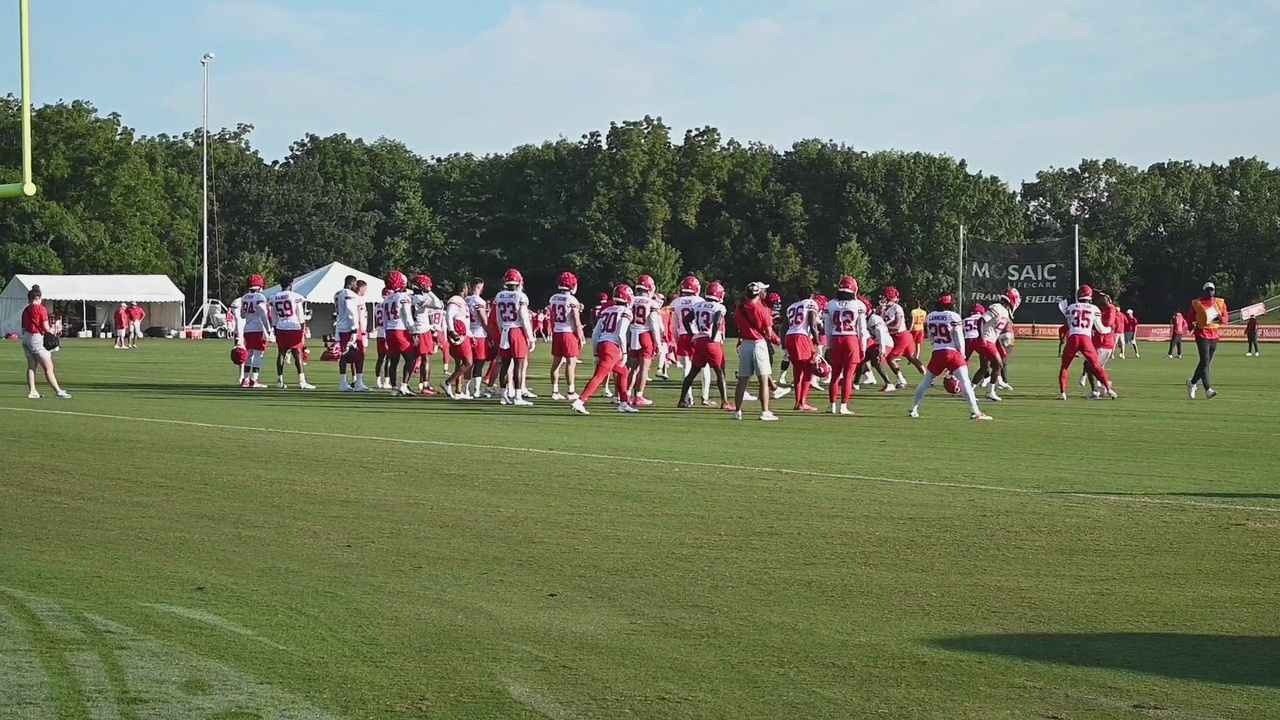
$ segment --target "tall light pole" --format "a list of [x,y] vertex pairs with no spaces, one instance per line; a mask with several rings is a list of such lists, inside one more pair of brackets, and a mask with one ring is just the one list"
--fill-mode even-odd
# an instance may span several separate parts
[[201,60],[203,75],[203,108],[202,131],[202,228],[203,250],[203,293],[200,314],[200,323],[202,327],[207,324],[209,300],[209,224],[208,185],[209,175],[208,171],[209,155],[208,149],[209,133],[208,123],[209,113],[209,65],[215,56],[211,53],[205,53]]

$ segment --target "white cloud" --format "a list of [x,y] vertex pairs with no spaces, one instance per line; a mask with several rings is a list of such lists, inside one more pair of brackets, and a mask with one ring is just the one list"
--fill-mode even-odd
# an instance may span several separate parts
[[[228,43],[289,44],[290,52],[255,65],[221,53],[216,78],[217,117],[255,123],[266,154],[276,155],[304,132],[336,132],[401,138],[420,152],[491,151],[606,127],[609,121],[661,114],[679,133],[686,127],[713,124],[732,135],[784,145],[803,137],[835,138],[869,149],[894,147],[948,152],[1014,181],[1064,157],[1112,155],[1142,163],[1172,155],[1211,161],[1232,147],[1251,145],[1262,156],[1280,160],[1280,139],[1249,113],[1274,112],[1274,97],[1252,100],[1245,84],[1223,104],[1142,107],[1130,98],[1152,74],[1178,74],[1232,60],[1240,53],[1261,48],[1277,18],[1255,2],[1185,6],[1163,0],[1062,0],[1051,5],[1015,0],[934,0],[925,4],[874,0],[788,0],[774,11],[728,21],[693,8],[666,20],[577,0],[553,0],[516,4],[499,23],[461,42],[395,25],[395,18],[286,11],[263,0],[240,0],[210,7],[218,35]],[[1253,95],[1266,96],[1265,72],[1259,71]],[[184,87],[181,104],[198,102]]]

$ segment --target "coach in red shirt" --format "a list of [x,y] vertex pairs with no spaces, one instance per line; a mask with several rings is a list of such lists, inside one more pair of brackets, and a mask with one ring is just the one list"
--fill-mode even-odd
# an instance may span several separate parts
[[747,287],[742,300],[735,311],[735,321],[741,341],[738,350],[739,363],[738,378],[735,394],[736,419],[742,420],[742,408],[749,380],[754,376],[760,381],[758,393],[762,408],[761,421],[776,421],[777,417],[769,410],[771,367],[769,356],[769,345],[778,343],[778,339],[773,327],[773,315],[761,300],[769,285],[753,281]]

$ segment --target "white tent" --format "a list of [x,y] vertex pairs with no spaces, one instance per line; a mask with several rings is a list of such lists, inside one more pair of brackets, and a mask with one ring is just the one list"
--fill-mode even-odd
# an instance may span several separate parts
[[144,329],[157,326],[178,329],[183,326],[185,297],[175,284],[165,275],[15,275],[0,293],[0,334],[20,333],[21,314],[27,303],[27,293],[35,284],[40,287],[45,302],[79,302],[85,321],[94,318],[100,323],[110,324],[116,307],[122,302],[137,302],[146,312],[147,317],[143,322]]
[[[343,288],[346,276],[354,276],[368,284],[364,297],[367,312],[371,312],[370,306],[381,302],[384,281],[340,263],[335,262],[293,278],[293,291],[301,294],[312,309],[310,328],[313,337],[321,337],[334,331],[334,297]],[[281,286],[277,285],[263,291],[268,298],[281,291]]]

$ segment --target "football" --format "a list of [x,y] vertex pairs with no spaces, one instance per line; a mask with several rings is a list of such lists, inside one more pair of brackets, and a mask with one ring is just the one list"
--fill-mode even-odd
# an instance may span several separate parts
[[956,377],[948,375],[944,380],[943,385],[945,390],[950,394],[955,395],[961,393],[961,383]]

